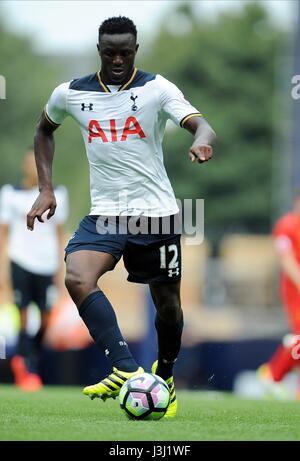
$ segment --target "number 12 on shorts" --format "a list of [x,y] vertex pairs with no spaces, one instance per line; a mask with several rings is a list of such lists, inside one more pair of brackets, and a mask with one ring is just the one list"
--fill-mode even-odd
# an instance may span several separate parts
[[[168,269],[168,277],[172,277],[174,275],[178,276],[180,272],[179,268],[178,255],[178,249],[176,245],[172,244],[168,246],[164,245],[159,248],[160,252],[160,268],[163,269]],[[172,258],[168,264],[167,263],[167,252],[169,253],[173,253],[173,254]]]

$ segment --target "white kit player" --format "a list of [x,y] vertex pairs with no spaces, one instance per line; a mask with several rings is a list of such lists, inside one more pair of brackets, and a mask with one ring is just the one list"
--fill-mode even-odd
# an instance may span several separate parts
[[[47,222],[43,227],[39,222],[35,233],[30,233],[26,228],[26,215],[29,207],[38,195],[38,179],[33,151],[28,151],[24,157],[23,168],[23,178],[21,184],[17,186],[7,184],[2,187],[0,199],[0,254],[2,262],[0,269],[0,285],[4,285],[4,260],[6,256],[6,250],[10,263],[11,281],[14,297],[14,301],[20,311],[20,330],[16,354],[11,360],[11,364],[17,386],[28,391],[38,390],[43,385],[38,372],[38,357],[42,340],[48,324],[49,315],[57,289],[61,290],[61,274],[63,267],[63,258],[64,236],[63,225],[68,215],[68,196],[65,186],[60,186],[55,189],[58,205],[55,219]],[[28,307],[32,301],[37,305],[41,314],[41,324],[38,333],[33,338],[28,332]]]
[[[149,284],[150,289],[157,312],[155,323],[158,337],[158,358],[151,370],[167,381],[171,395],[171,403],[165,417],[175,417],[177,404],[173,378],[173,366],[180,348],[183,325],[183,315],[180,302],[181,257],[180,250],[180,233],[174,224],[179,211],[171,185],[164,167],[162,145],[166,122],[170,119],[193,134],[194,140],[189,155],[191,161],[204,162],[213,157],[211,144],[215,137],[214,132],[196,108],[189,103],[177,87],[162,76],[135,68],[134,63],[138,48],[136,27],[130,19],[121,16],[108,19],[102,23],[99,29],[98,51],[101,59],[101,70],[90,75],[59,85],[52,94],[39,123],[35,139],[35,153],[39,177],[40,195],[27,216],[28,229],[34,230],[34,220],[47,210],[50,218],[55,212],[55,194],[52,188],[51,167],[54,150],[54,132],[67,116],[71,116],[80,127],[84,141],[90,170],[91,210],[89,215],[84,218],[66,248],[66,286],[94,340],[106,355],[112,366],[111,374],[98,383],[85,388],[83,393],[93,398],[117,397],[124,380],[144,371],[135,361],[119,329],[114,311],[109,301],[98,285],[99,278],[106,272],[113,269],[122,256],[128,273],[128,281]],[[166,233],[164,225],[164,220],[169,220],[169,228]],[[139,227],[143,227],[143,232],[136,232]]]

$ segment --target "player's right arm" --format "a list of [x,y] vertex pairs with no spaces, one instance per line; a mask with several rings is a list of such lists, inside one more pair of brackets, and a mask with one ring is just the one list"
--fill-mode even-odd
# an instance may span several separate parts
[[30,231],[34,229],[34,222],[36,218],[41,222],[43,222],[42,214],[48,210],[47,219],[49,219],[54,215],[56,207],[56,201],[53,189],[52,180],[52,165],[55,147],[53,132],[59,127],[51,124],[43,113],[38,123],[34,140],[34,150],[39,182],[39,190],[40,192],[30,211],[27,215],[27,227]]
[[65,83],[57,87],[53,92],[48,102],[44,111],[41,116],[37,126],[34,141],[34,150],[37,169],[40,193],[33,205],[27,216],[27,228],[33,231],[35,219],[41,222],[43,222],[42,216],[48,209],[47,219],[49,219],[54,215],[56,207],[56,201],[53,189],[52,180],[52,166],[55,148],[54,136],[53,133],[59,127],[63,120],[67,115],[67,95],[69,84]]

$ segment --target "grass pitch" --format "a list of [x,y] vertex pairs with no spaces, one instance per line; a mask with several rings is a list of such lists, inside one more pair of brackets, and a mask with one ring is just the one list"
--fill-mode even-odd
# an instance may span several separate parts
[[257,401],[243,400],[227,394],[178,391],[179,406],[178,416],[174,420],[144,421],[129,421],[119,408],[118,400],[108,400],[104,403],[98,399],[91,401],[81,393],[81,389],[76,387],[47,387],[37,394],[26,394],[12,386],[0,385],[0,440],[19,440],[38,441],[53,440],[83,441],[87,440],[104,441],[195,441],[281,440],[300,440],[300,402]]

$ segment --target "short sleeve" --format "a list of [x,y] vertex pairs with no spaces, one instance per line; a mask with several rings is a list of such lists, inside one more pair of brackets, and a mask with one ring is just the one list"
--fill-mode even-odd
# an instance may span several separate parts
[[45,115],[48,121],[52,124],[57,126],[61,124],[68,114],[67,109],[67,95],[69,88],[70,81],[62,84],[55,88],[48,101],[45,108]]
[[161,109],[164,111],[168,118],[170,118],[176,124],[182,127],[187,120],[192,117],[202,115],[199,111],[186,100],[182,92],[172,83],[160,75],[157,75],[157,83],[159,88]]
[[0,223],[3,224],[10,224],[13,220],[13,216],[12,197],[12,193],[13,189],[11,185],[5,185],[1,188],[0,195]]
[[55,191],[56,200],[57,202],[57,206],[55,214],[55,220],[57,224],[62,224],[67,220],[69,213],[69,205],[68,192],[65,186],[58,186]]

